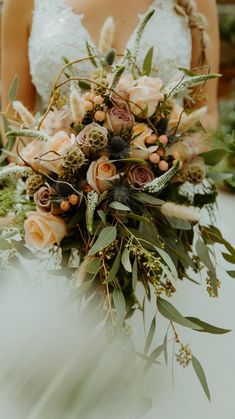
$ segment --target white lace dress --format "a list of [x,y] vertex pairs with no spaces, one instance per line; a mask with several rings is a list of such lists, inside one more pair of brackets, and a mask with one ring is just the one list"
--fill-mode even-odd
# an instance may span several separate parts
[[[189,342],[194,349],[196,355],[205,366],[212,393],[213,401],[211,405],[206,401],[192,369],[182,370],[177,367],[175,373],[175,391],[171,393],[171,375],[170,368],[158,367],[153,374],[157,374],[158,392],[154,391],[153,397],[156,408],[148,417],[150,418],[175,419],[189,418],[194,419],[220,419],[224,417],[229,419],[234,417],[233,397],[235,361],[234,352],[235,341],[234,334],[227,335],[223,337],[206,336],[202,334],[178,329],[183,337],[185,343]],[[35,0],[35,8],[33,16],[31,35],[29,41],[29,58],[32,80],[44,106],[47,104],[52,84],[63,63],[63,57],[73,60],[78,58],[87,56],[86,45],[86,39],[92,44],[91,36],[83,24],[83,15],[78,15],[74,13],[71,7],[66,4],[66,0]],[[158,68],[160,76],[164,81],[174,77],[178,67],[190,67],[192,46],[191,41],[191,35],[186,17],[177,15],[173,8],[174,0],[154,0],[148,11],[152,8],[156,8],[156,13],[147,27],[143,37],[138,60],[142,61],[148,49],[154,45],[154,66]],[[180,283],[175,305],[181,309],[184,314],[195,315],[212,323],[218,323],[223,327],[232,327],[235,323],[235,317],[233,307],[233,296],[234,290],[231,280],[222,277],[223,286],[219,302],[210,300],[206,294],[205,284],[201,287],[197,287],[189,282]],[[92,68],[87,61],[79,67],[80,74],[90,75]],[[125,45],[131,50],[134,44],[135,30]],[[141,317],[135,327],[138,336],[141,322]],[[156,346],[162,343],[159,337]],[[158,331],[162,330],[159,324]]]
[[[75,14],[71,7],[66,4],[66,0],[35,0],[35,8],[33,18],[31,35],[29,41],[29,58],[32,80],[42,101],[43,105],[47,104],[52,84],[63,63],[63,57],[73,60],[87,56],[86,41],[93,42],[89,33],[83,23],[84,16],[80,14]],[[142,40],[139,57],[139,62],[143,61],[145,54],[151,46],[154,46],[154,58],[153,63],[155,68],[159,69],[159,74],[163,81],[169,80],[175,75],[178,67],[184,67],[189,68],[191,60],[191,34],[187,22],[187,18],[177,15],[173,9],[174,0],[154,0],[151,6],[146,10],[146,14],[150,9],[155,8],[156,12],[146,29]],[[89,75],[92,70],[92,66],[89,61],[79,64],[79,74],[84,75]],[[136,31],[134,31],[125,46],[132,50],[134,43]]]

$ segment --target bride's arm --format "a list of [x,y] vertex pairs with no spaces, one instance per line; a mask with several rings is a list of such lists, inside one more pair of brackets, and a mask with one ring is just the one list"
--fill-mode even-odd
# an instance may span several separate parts
[[2,19],[2,46],[1,69],[2,93],[2,110],[6,111],[8,103],[8,91],[14,77],[17,74],[19,78],[19,89],[17,99],[21,100],[30,110],[33,110],[35,105],[35,91],[31,81],[28,59],[28,39],[30,30],[33,6],[33,0],[4,0],[4,3]]
[[[206,48],[206,54],[207,62],[210,67],[210,71],[214,73],[219,73],[219,64],[220,50],[218,16],[216,2],[215,0],[197,0],[198,11],[206,17],[208,26],[206,30],[209,38],[208,44]],[[218,81],[211,81],[206,84],[203,93],[207,99],[208,112],[202,121],[203,125],[208,126],[206,127],[216,128],[218,123],[218,100],[217,95],[218,85]],[[201,49],[200,40],[198,36],[198,31],[193,31],[193,48],[192,67],[196,67],[198,63],[199,56]]]

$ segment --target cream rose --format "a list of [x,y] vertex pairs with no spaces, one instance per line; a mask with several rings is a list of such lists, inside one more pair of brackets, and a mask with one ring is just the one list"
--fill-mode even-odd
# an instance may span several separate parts
[[27,246],[36,250],[41,250],[47,248],[56,243],[59,245],[61,241],[66,235],[66,225],[64,221],[61,217],[55,216],[49,213],[37,212],[29,212],[26,219],[24,225],[25,235],[25,239]]
[[154,146],[147,147],[145,143],[146,139],[153,133],[152,129],[147,126],[147,125],[143,123],[139,123],[134,125],[133,130],[133,139],[131,145],[131,157],[136,158],[140,158],[144,160],[148,160],[151,154],[155,152],[158,148],[158,146]]
[[106,156],[102,156],[99,160],[92,162],[88,170],[87,175],[87,180],[89,184],[96,192],[100,194],[109,188],[109,182],[107,182],[116,178],[116,168],[114,164],[110,162],[108,158]]
[[52,138],[51,136],[50,140],[46,143],[45,152],[48,153],[43,156],[43,160],[41,164],[48,170],[54,173],[58,174],[62,165],[63,161],[62,159],[57,159],[61,156],[62,157],[65,153],[71,144],[72,146],[72,141],[68,134],[64,131],[59,131]]
[[130,108],[133,114],[137,116],[141,115],[142,111],[146,111],[147,116],[151,117],[154,113],[158,104],[164,97],[160,90],[162,86],[162,79],[144,76],[137,79],[137,84],[132,87],[128,89],[129,97],[130,101],[134,102],[136,105],[130,103]]
[[56,133],[60,131],[64,131],[68,133],[70,132],[70,126],[72,122],[72,119],[67,108],[65,107],[59,111],[56,108],[49,112],[44,121],[43,120],[42,128],[51,136],[55,135]]
[[181,132],[185,132],[189,130],[191,128],[205,115],[207,111],[207,107],[202,107],[188,114],[187,114],[181,106],[175,102],[173,108],[168,125],[169,129],[173,129],[177,126],[178,131]]

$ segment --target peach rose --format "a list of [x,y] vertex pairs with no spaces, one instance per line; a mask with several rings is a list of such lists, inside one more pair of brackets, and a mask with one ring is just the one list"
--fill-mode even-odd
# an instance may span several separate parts
[[110,162],[108,158],[106,156],[102,156],[99,160],[92,162],[88,170],[87,175],[87,180],[89,184],[96,192],[100,194],[109,188],[109,182],[107,182],[116,178],[116,168],[114,164]]
[[41,250],[47,248],[56,243],[59,244],[66,234],[66,225],[64,221],[61,217],[55,216],[49,213],[37,212],[31,212],[27,213],[27,218],[24,223],[25,237],[26,244],[30,247],[36,250]]
[[48,170],[54,173],[58,174],[62,165],[63,160],[58,158],[63,156],[70,145],[72,145],[72,140],[69,136],[65,131],[59,131],[52,137],[50,139],[46,144],[46,149],[44,152],[48,153],[47,154],[43,156],[44,161],[42,163],[43,166]]
[[139,117],[142,113],[141,109],[146,112],[148,117],[151,117],[155,112],[156,108],[158,104],[164,97],[160,90],[162,86],[162,79],[144,76],[137,79],[137,84],[132,87],[128,90],[129,95],[129,99],[137,105],[130,104],[130,108],[133,114]]
[[43,168],[42,167],[41,161],[35,158],[39,157],[45,152],[46,148],[46,143],[38,140],[33,140],[22,149],[20,153],[21,157],[28,163],[32,166],[34,170],[38,171]]
[[181,106],[175,102],[173,108],[168,125],[169,129],[173,129],[177,126],[178,126],[178,130],[179,132],[183,132],[187,131],[191,128],[204,116],[207,111],[207,107],[203,107],[190,113],[191,114],[187,114]]
[[48,114],[43,122],[42,127],[48,134],[48,135],[52,136],[56,134],[56,133],[60,131],[64,131],[68,133],[70,132],[70,126],[72,122],[72,119],[67,108],[65,107],[58,111],[55,107],[52,112],[51,110]]
[[155,152],[158,148],[158,146],[153,146],[147,147],[145,143],[146,139],[153,133],[152,129],[147,126],[147,125],[143,123],[139,123],[134,125],[133,130],[133,139],[131,145],[131,157],[136,158],[140,158],[144,160],[148,160],[151,154]]

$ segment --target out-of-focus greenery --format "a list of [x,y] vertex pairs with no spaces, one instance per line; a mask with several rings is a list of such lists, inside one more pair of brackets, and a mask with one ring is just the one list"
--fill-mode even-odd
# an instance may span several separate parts
[[235,44],[235,5],[230,5],[226,6],[224,5],[219,7],[220,23],[220,29],[221,39],[232,42]]

